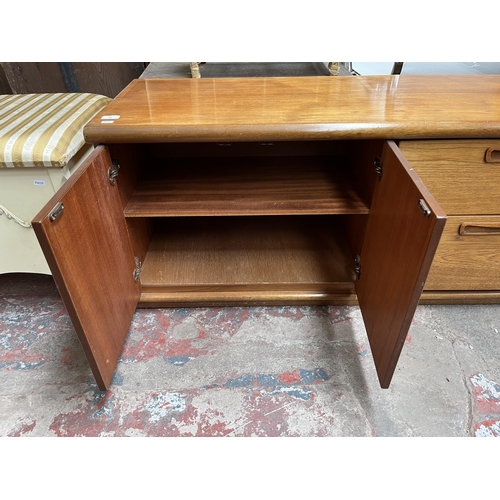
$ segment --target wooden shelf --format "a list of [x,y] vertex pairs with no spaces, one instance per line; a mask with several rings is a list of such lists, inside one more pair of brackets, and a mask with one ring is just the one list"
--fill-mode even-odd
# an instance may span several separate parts
[[262,303],[263,293],[269,303],[273,298],[286,296],[293,300],[331,293],[353,294],[354,262],[347,244],[345,234],[338,217],[319,216],[311,218],[297,216],[279,217],[261,217],[175,218],[159,220],[142,267],[141,279],[143,296],[160,296],[175,293],[189,298],[186,302],[213,302],[216,296],[250,297],[259,296]]
[[351,175],[339,162],[337,157],[309,156],[305,157],[278,157],[196,158],[172,158],[161,161],[139,184],[125,208],[125,217],[211,216],[228,215],[367,214],[369,209],[356,192]]

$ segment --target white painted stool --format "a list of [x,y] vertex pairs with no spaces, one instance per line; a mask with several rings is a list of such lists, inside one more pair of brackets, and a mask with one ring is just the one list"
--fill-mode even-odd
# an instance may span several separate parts
[[0,95],[0,274],[12,272],[24,272],[50,274],[49,268],[31,225],[31,221],[34,217],[93,150],[93,146],[85,143],[82,129],[111,99],[101,95],[85,93],[60,94],[34,94]]

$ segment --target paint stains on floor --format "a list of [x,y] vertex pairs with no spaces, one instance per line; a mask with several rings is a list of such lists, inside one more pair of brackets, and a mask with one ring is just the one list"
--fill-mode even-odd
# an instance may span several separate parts
[[470,380],[472,384],[473,390],[474,419],[476,422],[474,426],[474,435],[477,437],[500,437],[500,384],[487,378],[484,374],[478,373],[471,376]]
[[[68,316],[51,277],[36,275],[0,275],[0,436],[328,436],[449,435],[499,436],[500,419],[500,379],[479,368],[463,375],[459,364],[448,358],[454,338],[439,329],[444,320],[439,308],[419,308],[390,389],[380,390],[360,312],[357,307],[239,307],[140,309],[136,311],[109,392],[98,390]],[[465,349],[473,367],[479,349]],[[466,427],[468,408],[472,408],[472,425]],[[453,334],[469,343],[463,331]],[[435,391],[436,381],[448,381]],[[462,380],[467,380],[471,389],[467,392]]]

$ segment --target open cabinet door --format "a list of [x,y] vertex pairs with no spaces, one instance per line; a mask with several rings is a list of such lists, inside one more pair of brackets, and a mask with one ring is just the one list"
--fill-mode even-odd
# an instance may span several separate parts
[[107,390],[111,380],[140,295],[140,285],[135,274],[136,265],[117,186],[114,180],[110,181],[109,170],[112,164],[107,148],[99,146],[78,169],[31,222],[41,245],[60,293],[84,350],[100,390]]
[[375,188],[362,250],[360,258],[360,274],[355,286],[381,387],[388,388],[422,291],[446,221],[446,216],[413,169],[393,142],[386,142],[384,146],[381,161],[382,172]]

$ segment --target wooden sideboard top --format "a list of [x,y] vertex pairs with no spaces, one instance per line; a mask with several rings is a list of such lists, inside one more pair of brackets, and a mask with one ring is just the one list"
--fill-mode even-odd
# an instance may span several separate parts
[[[84,128],[85,139],[90,143],[226,141],[360,139],[477,138],[500,138],[500,75],[400,75],[395,76],[237,78],[203,79],[158,79],[134,80]],[[120,118],[101,118],[118,114]]]

